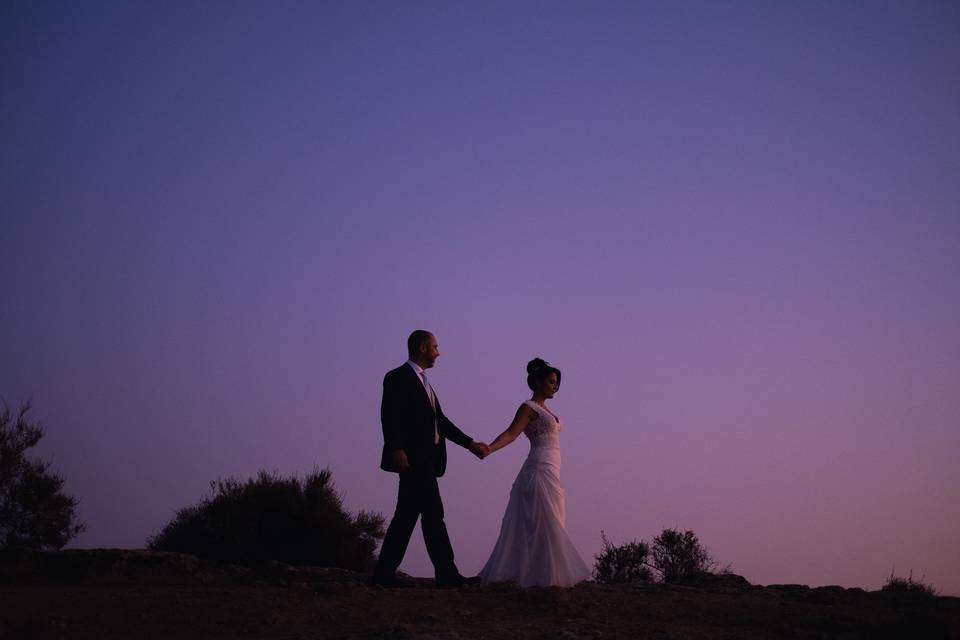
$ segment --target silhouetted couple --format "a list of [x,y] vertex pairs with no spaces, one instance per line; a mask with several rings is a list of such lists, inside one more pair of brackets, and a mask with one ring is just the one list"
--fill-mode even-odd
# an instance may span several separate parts
[[[565,499],[560,481],[559,418],[546,407],[546,400],[553,397],[560,385],[561,372],[538,357],[527,364],[527,384],[534,395],[519,407],[510,425],[490,445],[472,440],[446,417],[426,374],[440,356],[437,340],[432,333],[418,329],[408,337],[408,361],[384,377],[381,419],[384,441],[381,469],[400,474],[397,507],[384,538],[373,581],[382,586],[398,586],[396,574],[419,517],[427,550],[434,567],[437,588],[461,587],[474,582],[485,583],[512,580],[523,586],[570,586],[589,577],[589,571],[565,532]],[[466,578],[459,573],[443,518],[444,514],[437,479],[445,473],[447,459],[445,441],[449,440],[473,452],[480,460],[513,442],[523,432],[529,439],[532,447],[512,487],[498,539],[488,561],[477,578]]]

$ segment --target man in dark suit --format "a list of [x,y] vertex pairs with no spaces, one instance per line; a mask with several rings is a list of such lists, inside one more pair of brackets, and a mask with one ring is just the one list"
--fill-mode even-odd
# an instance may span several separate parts
[[408,361],[384,376],[381,421],[384,439],[381,469],[399,474],[399,490],[396,510],[385,535],[374,575],[374,582],[382,586],[397,586],[396,571],[401,562],[419,517],[427,550],[434,567],[437,588],[462,587],[469,581],[459,573],[454,561],[454,555],[443,518],[444,514],[437,479],[444,474],[447,460],[445,440],[449,440],[469,450],[481,459],[488,453],[486,444],[476,442],[462,432],[445,416],[426,376],[426,370],[432,367],[439,355],[437,339],[429,332],[417,329],[408,338]]

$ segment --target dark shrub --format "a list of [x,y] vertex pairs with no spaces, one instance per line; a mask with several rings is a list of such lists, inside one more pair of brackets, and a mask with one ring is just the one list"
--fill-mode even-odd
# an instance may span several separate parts
[[211,482],[211,494],[198,504],[181,509],[160,533],[148,540],[149,549],[163,551],[176,551],[227,562],[254,563],[275,560],[290,564],[340,567],[364,571],[372,567],[377,542],[384,534],[382,515],[361,510],[355,517],[344,511],[341,497],[335,489],[329,469],[315,469],[302,482],[296,477],[284,478],[261,471],[256,479],[250,479],[243,483],[231,478]]
[[84,530],[84,525],[77,522],[76,515],[77,499],[62,492],[65,481],[62,476],[49,470],[50,463],[26,460],[25,451],[36,445],[45,432],[42,425],[27,419],[30,404],[22,404],[15,421],[5,403],[0,413],[0,548],[21,547],[36,549],[61,549],[65,544]]
[[644,542],[635,540],[618,546],[611,544],[602,531],[601,536],[603,545],[600,553],[595,559],[593,577],[596,582],[608,584],[617,583],[626,583],[651,580],[651,572],[647,564],[647,558],[649,551],[648,545]]
[[897,577],[892,570],[890,577],[881,589],[881,591],[893,594],[900,595],[927,597],[932,597],[937,595],[937,591],[932,585],[924,583],[922,580],[916,582],[912,578],[912,570],[907,578]]
[[680,532],[674,529],[665,529],[653,540],[652,553],[654,566],[659,573],[663,582],[677,582],[699,573],[710,573],[717,566],[708,552],[699,542],[696,535],[691,531]]

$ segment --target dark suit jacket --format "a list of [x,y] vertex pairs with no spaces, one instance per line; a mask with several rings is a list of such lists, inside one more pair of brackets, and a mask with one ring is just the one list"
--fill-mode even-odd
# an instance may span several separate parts
[[[445,473],[447,455],[445,442],[447,438],[466,449],[473,440],[457,428],[442,412],[439,399],[435,397],[436,409],[435,413],[421,379],[409,364],[405,363],[384,375],[381,420],[384,442],[381,464],[382,470],[396,472],[392,465],[392,452],[398,449],[404,449],[410,464],[410,473],[431,473],[436,477],[440,477]],[[434,426],[435,420],[440,438],[438,444],[434,444]]]

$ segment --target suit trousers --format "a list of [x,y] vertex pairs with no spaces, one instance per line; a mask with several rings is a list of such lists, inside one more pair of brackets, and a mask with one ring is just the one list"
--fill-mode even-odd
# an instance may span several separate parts
[[411,470],[399,475],[399,485],[397,507],[384,538],[374,574],[380,577],[392,577],[401,563],[418,518],[420,518],[426,548],[435,570],[435,577],[442,579],[459,575],[454,559],[454,555],[443,518],[444,512],[437,479],[432,473],[424,473]]

